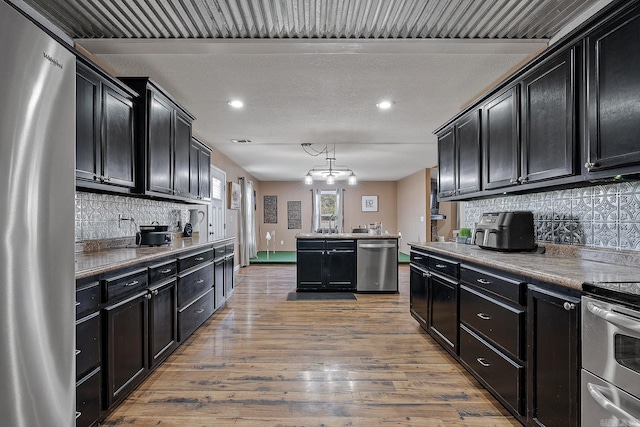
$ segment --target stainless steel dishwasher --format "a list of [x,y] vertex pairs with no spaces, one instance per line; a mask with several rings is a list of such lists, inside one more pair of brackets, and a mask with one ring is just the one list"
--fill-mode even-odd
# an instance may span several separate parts
[[357,250],[357,292],[398,292],[398,239],[359,239]]

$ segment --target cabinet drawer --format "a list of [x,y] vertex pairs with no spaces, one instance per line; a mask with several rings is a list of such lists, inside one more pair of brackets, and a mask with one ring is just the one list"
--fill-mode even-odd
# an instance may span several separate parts
[[100,418],[101,412],[100,406],[101,396],[101,369],[97,368],[86,377],[76,384],[76,427],[88,427],[94,424]]
[[149,283],[150,285],[170,277],[174,276],[177,272],[177,260],[171,260],[161,264],[157,264],[149,267]]
[[469,330],[465,325],[460,326],[460,359],[470,369],[477,374],[489,389],[519,414],[524,415],[524,378],[525,370],[524,366],[517,364]]
[[93,282],[76,290],[75,304],[76,310],[76,318],[82,315],[99,309],[101,298],[101,288],[99,282]]
[[463,282],[473,286],[482,288],[484,290],[510,300],[520,305],[526,305],[525,297],[526,283],[506,277],[502,277],[463,265],[460,269],[460,280]]
[[326,243],[326,249],[329,250],[354,250],[355,252],[355,241],[353,240],[327,240]]
[[229,255],[234,254],[234,245],[232,242],[231,244],[227,244],[225,247],[225,255]]
[[213,314],[214,308],[214,289],[212,289],[191,304],[179,310],[178,314],[179,340],[184,341],[189,336],[205,321]]
[[524,330],[525,310],[515,308],[494,299],[462,284],[460,288],[460,320],[520,360],[524,359]]
[[188,304],[208,289],[212,288],[213,284],[213,263],[211,262],[196,270],[178,278],[178,307],[182,307]]
[[410,262],[423,267],[428,268],[428,255],[425,253],[416,251],[412,249],[410,252]]
[[178,272],[181,272],[185,270],[207,262],[213,260],[213,251],[210,247],[210,249],[193,254],[183,257],[178,258]]
[[459,272],[459,264],[454,262],[449,261],[430,255],[428,259],[428,265],[431,270],[451,277],[457,279]]
[[226,247],[224,246],[214,247],[214,257],[215,259],[219,259],[224,257],[226,252]]
[[319,239],[313,239],[309,240],[297,240],[297,249],[310,250],[323,250],[325,247],[325,240]]
[[141,290],[147,287],[148,281],[146,268],[113,277],[105,279],[107,299],[111,303],[116,298]]
[[101,359],[100,355],[101,329],[101,316],[99,311],[93,314],[81,319],[76,322],[76,379],[79,379],[93,369],[100,365]]

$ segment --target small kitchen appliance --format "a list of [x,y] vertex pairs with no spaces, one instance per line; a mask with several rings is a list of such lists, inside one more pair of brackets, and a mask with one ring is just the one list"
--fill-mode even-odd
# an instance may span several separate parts
[[477,224],[474,237],[476,245],[484,249],[489,249],[499,251],[531,251],[536,250],[534,220],[532,211],[508,211],[506,212],[484,213]]
[[168,231],[169,226],[159,225],[140,225],[140,232],[136,233],[136,245],[141,246],[158,246],[166,244],[171,244],[172,240],[172,233]]

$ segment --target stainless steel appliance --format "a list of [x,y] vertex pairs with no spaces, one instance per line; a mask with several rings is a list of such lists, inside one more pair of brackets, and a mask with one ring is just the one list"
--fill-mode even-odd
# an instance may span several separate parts
[[[3,341],[0,347],[0,425],[16,427],[53,426],[70,427],[75,424],[75,313],[74,302],[75,280],[74,266],[75,176],[75,57],[68,48],[42,30],[43,21],[37,24],[18,10],[15,2],[0,1],[0,125],[0,216],[3,225],[0,248],[0,332]],[[20,10],[34,13],[21,1]]]
[[168,231],[169,227],[168,225],[155,225],[140,225],[139,227],[140,231],[136,235],[136,245],[141,246],[158,246],[166,244],[171,244],[172,240],[172,233]]
[[474,239],[476,245],[482,248],[503,251],[528,251],[536,249],[533,213],[528,211],[513,211],[507,212],[484,213],[481,218],[476,227]]
[[610,427],[633,426],[640,427],[640,307],[638,303],[640,296],[630,297],[637,303],[630,305],[628,300],[619,300],[622,295],[618,293],[613,300],[609,297],[586,295],[582,297],[582,337],[581,408],[582,426],[606,426]]
[[398,242],[394,239],[362,239],[358,240],[357,251],[357,284],[356,288],[358,292],[398,292]]

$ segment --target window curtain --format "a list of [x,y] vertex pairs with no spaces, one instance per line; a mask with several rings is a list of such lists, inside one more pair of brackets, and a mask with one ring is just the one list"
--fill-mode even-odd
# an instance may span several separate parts
[[255,215],[253,195],[253,183],[245,178],[240,178],[241,196],[239,226],[239,238],[240,266],[244,267],[250,265],[250,258],[257,258],[257,248],[255,230]]

